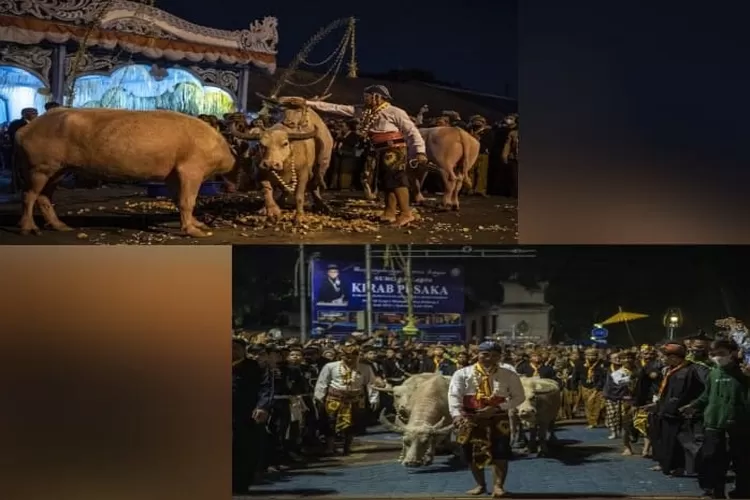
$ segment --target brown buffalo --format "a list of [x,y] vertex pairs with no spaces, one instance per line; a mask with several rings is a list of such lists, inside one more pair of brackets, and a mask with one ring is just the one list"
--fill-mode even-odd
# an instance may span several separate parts
[[[466,131],[457,127],[435,127],[431,128],[420,128],[420,132],[424,138],[428,160],[435,166],[442,179],[444,193],[441,205],[445,208],[459,209],[459,192],[465,183],[469,188],[471,184],[469,173],[479,156],[480,146],[479,141]],[[426,168],[418,168],[413,174],[415,197],[415,203],[420,203],[424,201],[421,191],[425,179],[428,172]]]
[[180,211],[181,229],[185,234],[195,237],[209,236],[208,227],[193,216],[197,196],[202,183],[213,176],[229,173],[237,167],[237,162],[227,142],[217,130],[200,119],[170,111],[137,111],[106,109],[80,109],[58,108],[41,116],[22,129],[16,137],[18,167],[27,181],[20,224],[22,234],[40,233],[33,217],[34,207],[38,205],[47,223],[57,231],[66,231],[72,229],[59,220],[51,201],[56,185],[67,169],[72,168],[98,178],[125,179],[166,182],[176,195],[175,201]]
[[[305,98],[290,96],[285,97],[265,96],[261,94],[256,94],[263,100],[265,105],[282,111],[282,118],[278,125],[282,125],[287,132],[294,133],[306,133],[312,129],[316,131],[310,142],[314,145],[314,155],[310,167],[313,182],[310,187],[317,208],[327,209],[322,197],[321,191],[325,189],[325,176],[330,164],[334,146],[334,139],[328,127],[317,112],[305,105]],[[324,96],[315,100],[323,100],[329,96]]]
[[313,178],[313,167],[315,156],[315,145],[312,139],[318,135],[317,127],[301,132],[290,132],[283,124],[279,123],[268,129],[252,129],[248,132],[241,131],[234,125],[230,127],[231,134],[240,139],[258,141],[259,145],[258,175],[264,196],[265,214],[270,219],[275,220],[282,214],[274,196],[274,188],[281,188],[288,193],[295,195],[296,215],[299,221],[304,213],[305,196]]

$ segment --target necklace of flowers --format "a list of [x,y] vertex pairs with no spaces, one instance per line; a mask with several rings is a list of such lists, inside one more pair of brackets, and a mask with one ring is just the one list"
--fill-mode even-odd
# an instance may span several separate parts
[[277,181],[282,187],[286,191],[289,193],[293,193],[298,185],[298,181],[295,164],[293,156],[290,156],[289,161],[288,167],[291,168],[291,184],[286,183],[278,173],[274,170],[271,171],[272,174]]
[[[472,377],[474,385],[478,393],[482,388],[482,382],[485,377],[489,378],[495,372],[487,372],[486,375],[481,373],[479,363],[476,363],[472,372]],[[490,380],[490,386],[491,390],[490,394],[483,395],[486,397],[491,398],[494,392],[494,388],[492,383]]]
[[372,127],[382,111],[391,105],[387,102],[385,102],[374,108],[366,108],[363,112],[358,129],[358,133],[361,135],[368,132]]
[[356,378],[357,372],[348,366],[342,361],[339,366],[339,373],[342,380],[349,390]]

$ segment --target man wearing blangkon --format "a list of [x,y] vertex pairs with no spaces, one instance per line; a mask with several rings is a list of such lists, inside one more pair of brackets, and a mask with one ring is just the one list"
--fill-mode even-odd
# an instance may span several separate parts
[[491,341],[486,341],[479,345],[478,359],[476,363],[456,371],[451,380],[448,398],[450,411],[457,434],[457,442],[463,446],[464,454],[469,463],[476,487],[466,492],[471,495],[481,495],[488,492],[483,468],[491,464],[494,474],[494,484],[491,495],[496,499],[505,495],[504,485],[508,470],[508,462],[512,455],[509,411],[521,405],[525,400],[525,392],[518,374],[507,369],[499,367],[502,351],[501,345]]
[[[358,133],[369,141],[369,152],[368,165],[375,165],[375,170],[381,172],[385,194],[385,209],[381,217],[382,221],[392,222],[398,226],[405,226],[414,220],[409,201],[408,152],[413,151],[418,164],[425,165],[427,160],[425,143],[417,127],[404,110],[391,104],[392,98],[389,90],[384,85],[374,85],[364,89],[364,106],[332,104],[320,101],[306,101],[302,103],[317,111],[359,119]],[[365,180],[365,190],[370,188]]]

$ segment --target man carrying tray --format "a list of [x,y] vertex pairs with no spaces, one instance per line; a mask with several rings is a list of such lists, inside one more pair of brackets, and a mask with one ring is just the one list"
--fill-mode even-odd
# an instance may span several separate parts
[[477,486],[466,493],[473,495],[481,495],[488,492],[483,468],[491,464],[494,474],[493,498],[498,498],[505,495],[504,485],[508,469],[508,461],[512,455],[509,411],[521,405],[525,400],[524,389],[518,374],[508,369],[499,367],[502,351],[500,344],[490,341],[479,344],[478,361],[455,372],[451,380],[448,398],[450,411],[457,434],[457,442],[463,446],[464,454],[470,465],[470,469]]

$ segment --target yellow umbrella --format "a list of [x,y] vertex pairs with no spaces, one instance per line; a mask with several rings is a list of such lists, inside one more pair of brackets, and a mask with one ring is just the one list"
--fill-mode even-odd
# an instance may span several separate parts
[[648,317],[648,315],[646,314],[631,312],[626,312],[622,310],[600,323],[598,324],[603,325],[614,324],[627,322]]

